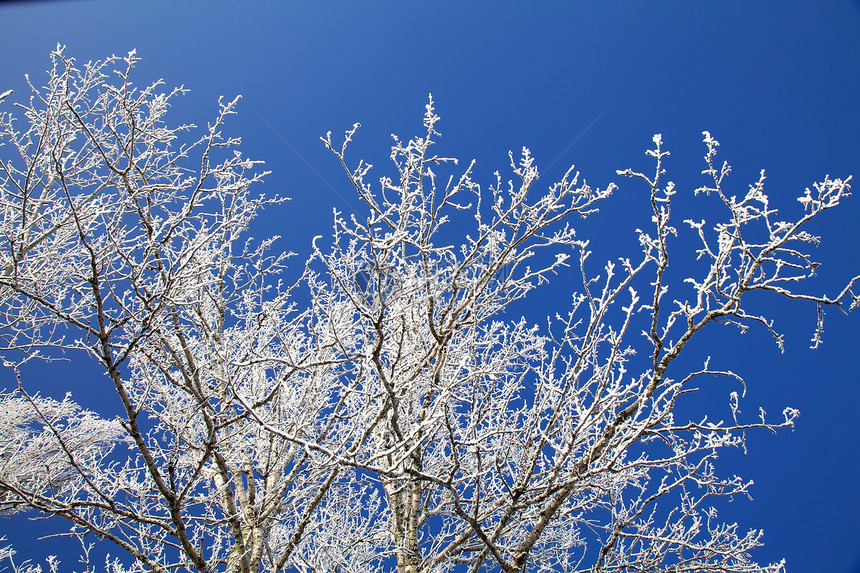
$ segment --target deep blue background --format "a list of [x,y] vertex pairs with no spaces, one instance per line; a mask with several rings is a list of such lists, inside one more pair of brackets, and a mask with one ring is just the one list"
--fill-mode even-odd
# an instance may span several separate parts
[[[143,59],[136,79],[140,85],[162,77],[169,86],[183,84],[193,91],[174,106],[172,121],[204,124],[215,114],[217,95],[245,95],[231,133],[243,136],[246,155],[265,160],[272,172],[260,190],[291,196],[292,203],[262,216],[257,235],[281,234],[284,248],[306,255],[312,236],[330,232],[332,208],[352,210],[329,186],[357,205],[338,166],[317,139],[329,129],[337,135],[357,121],[364,124],[351,155],[385,165],[392,132],[406,138],[419,132],[428,92],[433,92],[443,136],[438,152],[477,161],[477,180],[486,186],[497,168],[505,175],[508,151],[530,146],[547,184],[573,163],[594,186],[618,180],[622,187],[598,219],[584,227],[601,257],[633,255],[637,247],[631,224],[646,214],[640,186],[615,176],[615,169],[652,167],[642,154],[658,131],[673,154],[667,166],[683,193],[703,184],[701,130],[709,130],[721,143],[721,156],[735,167],[730,181],[740,195],[767,168],[767,192],[775,206],[797,213],[796,195],[828,173],[837,178],[860,172],[860,5],[849,0],[757,2],[737,1],[471,2],[361,1],[357,2],[53,2],[0,4],[0,92],[14,87],[16,99],[26,97],[23,73],[38,81],[57,42],[68,45],[68,53],[84,61],[136,48]],[[723,469],[755,479],[754,501],[736,500],[721,517],[766,531],[766,547],[755,556],[765,563],[785,557],[790,571],[860,572],[860,433],[857,420],[860,395],[858,316],[828,315],[823,349],[808,351],[815,311],[802,305],[778,304],[776,326],[788,336],[784,355],[759,331],[740,337],[726,330],[698,343],[697,352],[714,355],[714,365],[733,369],[746,377],[750,390],[742,408],[752,416],[760,404],[775,416],[788,404],[802,411],[796,432],[751,437],[749,455],[725,455]],[[857,234],[860,199],[853,198],[814,230],[823,234],[819,287],[833,295],[840,281],[860,272]],[[45,377],[44,391],[62,396],[66,388],[85,403],[99,384],[84,368],[79,378]],[[50,526],[0,520],[0,533],[19,543]],[[526,309],[535,321],[568,300],[540,296]],[[56,552],[58,546],[43,541],[30,556]],[[725,417],[724,399],[712,409]]]

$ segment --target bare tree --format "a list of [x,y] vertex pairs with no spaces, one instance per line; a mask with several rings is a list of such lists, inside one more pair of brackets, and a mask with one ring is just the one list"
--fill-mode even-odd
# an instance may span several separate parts
[[[775,330],[769,317],[744,307],[749,292],[764,291],[819,306],[819,321],[812,343],[819,344],[824,307],[856,306],[855,277],[831,298],[801,290],[818,266],[806,249],[818,241],[803,226],[848,196],[849,180],[827,178],[799,198],[804,210],[794,219],[779,219],[763,191],[764,175],[740,200],[725,188],[729,166],[716,164],[717,141],[705,133],[707,184],[695,192],[715,196],[724,212],[718,221],[685,220],[700,241],[697,265],[686,278],[668,268],[676,228],[670,217],[674,185],[665,178],[662,138],[654,136],[654,174],[620,171],[650,189],[651,230],[639,230],[638,254],[595,268],[575,227],[617,188],[590,188],[572,169],[543,191],[529,150],[510,160],[514,179],[481,189],[466,169],[430,151],[439,136],[432,101],[426,107],[424,136],[392,145],[393,172],[374,189],[367,162],[351,166],[345,154],[358,126],[338,145],[324,137],[367,209],[363,219],[335,214],[335,233],[328,248],[316,237],[312,254],[294,283],[285,280],[286,253],[272,251],[273,239],[246,239],[257,210],[281,200],[255,196],[249,188],[264,175],[220,131],[237,102],[222,103],[216,121],[193,144],[180,144],[191,126],[167,127],[163,116],[179,89],[163,94],[159,83],[137,90],[129,79],[136,55],[78,66],[57,48],[47,87],[34,87],[21,132],[9,113],[0,116],[3,143],[13,156],[0,163],[2,203],[2,354],[20,382],[0,398],[0,511],[28,510],[68,520],[71,535],[94,534],[125,554],[105,563],[111,571],[369,571],[662,571],[779,572],[783,564],[758,565],[749,553],[762,544],[761,534],[719,521],[714,499],[748,493],[748,481],[718,474],[714,461],[720,448],[743,447],[747,430],[791,427],[798,411],[787,407],[780,420],[741,418],[737,390],[727,396],[730,420],[680,419],[676,407],[700,377],[726,376],[744,387],[739,375],[709,365],[691,371],[677,362],[694,336],[720,322]],[[84,350],[104,368],[123,415],[114,421],[32,392],[21,364],[34,357],[80,360]],[[506,318],[505,310],[571,265],[580,277],[565,309],[542,325]]]

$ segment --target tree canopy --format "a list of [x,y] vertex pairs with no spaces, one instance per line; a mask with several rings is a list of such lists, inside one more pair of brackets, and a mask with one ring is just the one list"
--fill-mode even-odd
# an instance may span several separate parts
[[[826,307],[855,308],[857,275],[829,296],[805,290],[818,266],[809,249],[819,243],[807,224],[848,197],[850,180],[826,177],[801,194],[795,217],[781,216],[765,194],[765,174],[739,195],[728,186],[729,166],[717,159],[718,140],[704,132],[704,183],[695,191],[677,189],[665,172],[666,149],[659,134],[653,137],[652,171],[619,170],[645,193],[652,226],[638,230],[637,255],[598,263],[577,226],[618,189],[590,187],[572,167],[555,183],[542,182],[530,150],[510,156],[510,173],[481,188],[471,166],[435,153],[440,134],[432,97],[425,109],[423,134],[408,140],[394,139],[387,176],[346,154],[359,125],[340,138],[323,137],[364,208],[362,217],[335,213],[332,239],[315,238],[311,255],[292,276],[276,237],[254,237],[253,220],[260,210],[284,201],[256,193],[263,166],[239,152],[239,139],[223,133],[239,99],[220,101],[217,118],[197,137],[194,126],[167,124],[166,112],[183,90],[132,84],[136,54],[79,65],[58,47],[44,88],[33,83],[30,101],[0,115],[0,294],[0,353],[17,380],[0,397],[0,512],[28,511],[63,519],[81,540],[86,569],[92,534],[113,553],[103,566],[112,571],[475,571],[714,571],[740,573],[783,571],[783,564],[759,565],[751,556],[762,535],[719,520],[718,499],[748,493],[750,482],[718,472],[717,455],[722,448],[743,447],[747,430],[791,427],[799,412],[789,407],[776,418],[740,414],[744,380],[731,370],[679,360],[694,337],[721,324],[768,329],[782,345],[770,315],[747,302],[754,291],[818,307],[813,343],[818,346]],[[120,416],[87,410],[71,400],[42,397],[23,364],[33,360],[84,360],[84,354],[100,365]],[[569,268],[579,275],[552,317],[513,318],[505,311]],[[726,406],[680,415],[678,407],[704,378],[734,380]],[[705,218],[673,219],[675,193],[694,193],[709,203]],[[669,255],[685,251],[699,261],[676,274]],[[679,228],[692,229],[696,244],[678,239]]]

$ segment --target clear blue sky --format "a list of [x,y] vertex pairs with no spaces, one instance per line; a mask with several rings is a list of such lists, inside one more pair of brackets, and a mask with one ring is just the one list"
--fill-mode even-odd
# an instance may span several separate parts
[[[322,179],[352,201],[349,186],[317,138],[329,130],[339,134],[357,121],[363,123],[353,155],[384,165],[392,132],[407,138],[418,131],[428,92],[433,92],[443,137],[439,152],[477,161],[477,180],[487,185],[494,170],[507,168],[507,151],[529,146],[541,166],[553,165],[543,179],[548,182],[574,162],[589,182],[602,187],[617,178],[615,169],[651,167],[642,154],[658,131],[673,154],[667,168],[683,193],[701,184],[702,129],[720,139],[722,156],[735,167],[731,180],[740,195],[765,167],[772,204],[792,211],[800,208],[793,198],[827,173],[839,178],[860,173],[860,2],[847,0],[758,2],[624,1],[526,1],[178,2],[145,3],[84,1],[0,4],[0,92],[13,88],[18,98],[25,94],[24,73],[38,80],[57,41],[81,61],[136,49],[143,59],[137,77],[140,84],[162,77],[168,85],[183,84],[192,90],[172,110],[173,121],[203,124],[214,115],[218,94],[245,96],[231,132],[244,138],[246,155],[265,160],[272,171],[261,190],[292,196],[293,202],[262,217],[257,233],[284,235],[284,247],[305,254],[314,235],[329,233],[332,208],[350,210]],[[803,412],[795,433],[752,436],[748,455],[726,455],[723,468],[755,480],[754,501],[736,500],[721,517],[766,531],[766,547],[756,555],[763,563],[786,557],[789,572],[860,573],[860,428],[857,405],[860,401],[860,315],[829,314],[823,348],[813,353],[807,347],[814,324],[814,309],[784,304],[775,326],[787,334],[787,351],[783,356],[763,333],[719,335],[706,351],[748,379],[747,413],[754,414],[758,405],[776,415],[788,404]],[[838,282],[860,271],[857,234],[860,195],[816,228],[823,236],[820,287],[832,294]],[[601,224],[591,226],[601,255],[620,256],[636,252],[635,235],[622,222],[634,220],[645,204],[633,199],[643,189],[624,179]],[[0,533],[20,541],[47,526],[16,521],[0,521]],[[68,385],[82,402],[92,384],[55,380],[47,390],[57,394]],[[552,312],[553,298],[544,296],[525,312]],[[55,550],[46,542],[29,546],[44,554]]]

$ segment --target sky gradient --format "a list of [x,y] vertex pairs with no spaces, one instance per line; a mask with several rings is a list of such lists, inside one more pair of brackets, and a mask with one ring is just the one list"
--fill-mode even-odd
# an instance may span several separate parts
[[[636,254],[635,221],[647,214],[640,184],[617,177],[615,169],[651,169],[644,152],[658,131],[672,154],[666,167],[682,195],[703,184],[703,129],[721,142],[720,157],[734,166],[730,184],[742,195],[766,168],[766,192],[776,207],[798,213],[797,195],[827,174],[837,178],[860,173],[860,2],[850,0],[757,2],[624,1],[586,2],[423,2],[403,0],[356,2],[175,2],[119,3],[83,1],[0,4],[0,93],[14,88],[13,101],[27,96],[24,73],[38,82],[58,41],[80,62],[138,50],[138,86],[162,77],[167,87],[182,84],[192,91],[174,104],[171,122],[204,125],[216,113],[218,96],[244,95],[239,111],[226,130],[243,138],[244,155],[263,160],[271,171],[260,191],[292,197],[291,203],[262,215],[255,235],[281,234],[283,248],[307,255],[313,235],[329,235],[333,208],[347,212],[359,205],[338,165],[318,139],[331,129],[336,139],[355,122],[363,123],[350,154],[386,168],[391,132],[405,139],[420,133],[424,105],[431,92],[441,120],[439,154],[477,160],[475,179],[484,186],[494,181],[493,171],[508,173],[507,151],[529,147],[547,185],[574,163],[591,185],[621,184],[604,213],[582,227],[601,259]],[[720,516],[745,528],[764,527],[766,546],[755,555],[762,563],[786,559],[788,572],[860,573],[860,433],[856,404],[860,403],[860,316],[829,312],[821,350],[807,349],[815,322],[814,308],[781,303],[771,307],[788,346],[782,355],[764,332],[715,334],[700,350],[746,377],[749,388],[744,407],[752,414],[759,405],[776,416],[787,405],[802,411],[796,432],[750,436],[749,453],[723,456],[723,471],[754,479],[753,501],[739,500]],[[857,244],[860,197],[853,197],[812,229],[824,239],[817,255],[822,265],[817,286],[832,296],[841,282],[860,272]],[[19,544],[47,526],[0,519],[0,532]],[[521,310],[537,323],[554,308],[554,298],[538,296]],[[61,396],[68,382],[48,381],[44,391]],[[45,541],[29,557],[53,551]],[[86,383],[72,395],[85,402]]]

